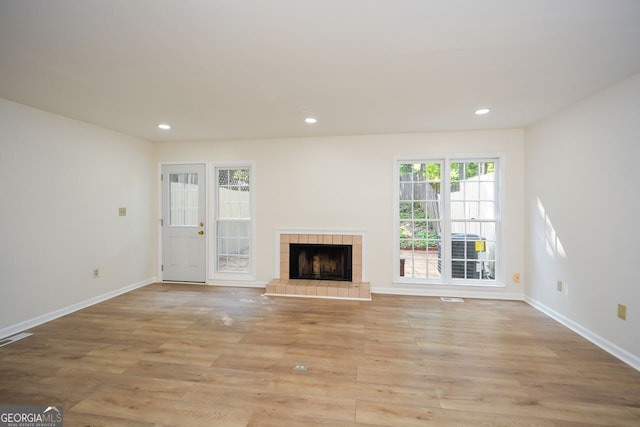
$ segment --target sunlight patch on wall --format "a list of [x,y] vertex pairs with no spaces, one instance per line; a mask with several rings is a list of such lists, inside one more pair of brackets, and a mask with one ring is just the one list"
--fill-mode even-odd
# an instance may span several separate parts
[[545,247],[548,254],[555,258],[567,259],[567,254],[557,233],[540,199],[537,197],[537,206],[540,217],[544,224],[545,232]]
[[539,228],[540,232],[543,229],[545,252],[553,261],[555,265],[555,270],[553,274],[556,278],[548,277],[550,287],[554,286],[555,290],[561,293],[567,300],[569,296],[569,288],[568,255],[552,222],[540,198],[536,198],[536,202],[538,214]]

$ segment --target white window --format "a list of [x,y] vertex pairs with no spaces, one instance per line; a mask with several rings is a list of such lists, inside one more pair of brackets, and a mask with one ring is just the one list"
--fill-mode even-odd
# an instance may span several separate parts
[[396,281],[410,283],[453,283],[496,284],[499,262],[498,255],[500,221],[499,211],[498,158],[474,159],[445,159],[400,160],[396,162],[397,193],[395,208],[396,216]]
[[246,276],[253,274],[253,231],[252,200],[252,169],[250,165],[234,166],[225,167],[219,166],[214,168],[215,174],[214,221],[215,225],[214,262],[214,268],[215,274]]

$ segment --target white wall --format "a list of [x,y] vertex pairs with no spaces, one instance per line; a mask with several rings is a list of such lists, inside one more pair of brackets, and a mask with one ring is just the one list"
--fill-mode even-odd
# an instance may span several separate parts
[[[0,99],[0,269],[0,331],[9,327],[151,278],[155,275],[155,222],[156,166],[153,160],[152,144],[111,131]],[[118,217],[118,207],[127,207],[126,217]],[[92,279],[93,268],[100,268],[101,278]]]
[[[640,368],[640,166],[640,73],[539,123],[526,131],[527,241],[527,292],[532,301],[553,315],[604,345]],[[627,304],[627,321],[617,319],[617,303]],[[562,293],[556,290],[557,279],[565,282]]]
[[[267,282],[275,276],[274,259],[274,231],[278,228],[342,230],[365,230],[368,234],[368,277],[374,290],[379,292],[432,293],[455,294],[459,292],[499,297],[522,296],[522,285],[511,283],[512,274],[524,270],[524,226],[523,169],[524,133],[520,130],[491,131],[338,137],[206,142],[155,143],[157,162],[203,161],[255,161],[255,194],[257,230],[257,280]],[[405,155],[438,156],[487,153],[505,155],[506,215],[506,287],[495,288],[414,286],[393,287],[393,168],[394,156]]]

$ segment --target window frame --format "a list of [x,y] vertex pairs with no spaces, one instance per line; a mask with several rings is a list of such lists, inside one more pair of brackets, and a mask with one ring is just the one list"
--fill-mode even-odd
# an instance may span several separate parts
[[[256,178],[255,169],[255,162],[251,161],[238,161],[236,162],[210,162],[208,170],[209,172],[208,180],[211,185],[212,191],[210,197],[208,229],[209,241],[209,255],[208,259],[209,267],[209,280],[216,281],[222,280],[227,281],[255,281],[256,252],[255,247],[256,238],[255,209],[255,182]],[[222,271],[218,270],[218,224],[219,220],[225,220],[218,217],[219,196],[218,169],[248,169],[250,174],[249,185],[249,210],[250,218],[245,220],[249,223],[249,243],[250,247],[249,254],[249,267],[247,272],[236,272]]]
[[[482,154],[478,155],[415,156],[394,156],[393,171],[394,188],[393,195],[393,232],[394,236],[393,249],[393,283],[408,285],[442,285],[492,287],[504,287],[504,217],[504,188],[503,181],[505,162],[503,154]],[[451,186],[451,164],[460,162],[495,162],[495,219],[489,222],[495,222],[496,241],[495,256],[495,278],[490,279],[453,278],[451,270],[452,261],[451,246],[452,223],[450,190]],[[440,278],[435,279],[406,277],[400,276],[400,165],[407,163],[436,163],[441,162],[441,188],[442,236],[443,254],[441,263],[442,267]]]

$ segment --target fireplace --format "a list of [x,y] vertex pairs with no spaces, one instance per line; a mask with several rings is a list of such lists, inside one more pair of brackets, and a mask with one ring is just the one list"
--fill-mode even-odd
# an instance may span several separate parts
[[366,231],[345,231],[276,229],[275,277],[267,284],[265,295],[297,297],[352,299],[363,301],[371,301],[371,290],[364,267],[366,263]]
[[352,281],[352,245],[326,244],[309,244],[291,243],[289,254],[289,279],[296,279],[330,280],[345,281]]
[[[296,282],[303,282],[316,279],[315,275],[310,279],[294,279],[289,275],[292,271],[291,264],[298,265],[299,260],[299,256],[292,258],[290,250],[293,245],[343,246],[351,246],[351,254],[349,263],[350,273],[350,280],[341,279],[325,280],[318,283],[330,285],[333,283],[343,282],[360,283],[366,282],[366,275],[363,269],[365,257],[364,250],[366,239],[366,234],[362,232],[315,232],[306,230],[302,231],[294,230],[276,230],[276,243],[279,249],[276,253],[276,278],[284,281],[292,279]],[[300,274],[299,266],[297,268],[297,274]],[[316,265],[319,260],[317,258]],[[332,266],[329,270],[333,270]]]

